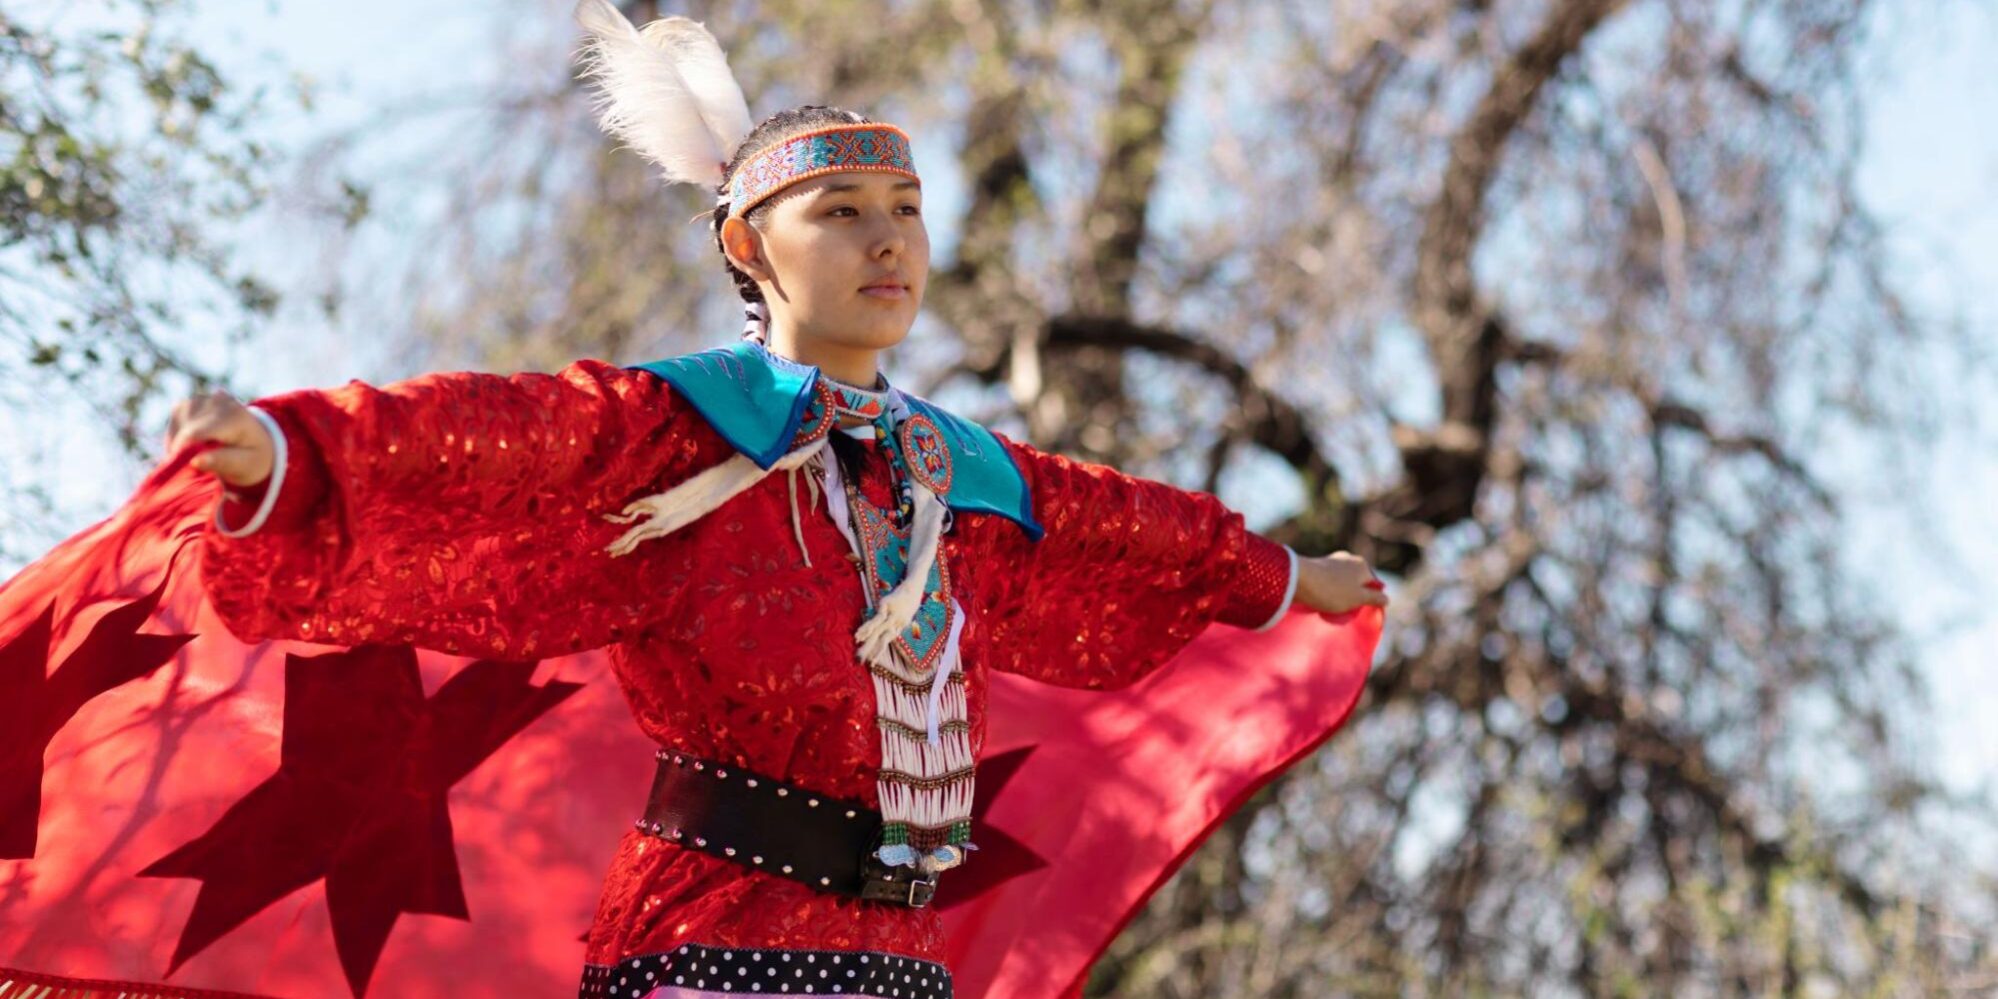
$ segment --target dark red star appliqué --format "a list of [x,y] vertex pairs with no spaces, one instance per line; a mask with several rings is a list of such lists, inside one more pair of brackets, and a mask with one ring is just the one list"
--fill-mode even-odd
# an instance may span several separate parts
[[447,790],[527,725],[582,687],[565,681],[532,686],[533,662],[480,661],[461,669],[426,701],[415,653],[407,646],[363,646],[320,656],[286,656],[281,761],[277,772],[227,811],[207,832],[146,868],[140,876],[197,878],[203,882],[167,973],[281,897],[324,877],[336,950],[353,995],[363,995],[390,930],[401,912],[468,918],[447,804]]
[[118,686],[152,674],[195,635],[144,635],[136,633],[156,608],[166,586],[165,578],[151,593],[107,612],[57,670],[48,671],[55,607],[53,601],[24,631],[0,647],[0,748],[0,860],[33,858],[37,845],[45,751],[55,734],[90,700]]
[[973,839],[978,848],[962,866],[947,873],[939,879],[935,904],[940,910],[962,904],[1008,881],[1048,866],[1048,861],[1019,840],[984,821],[990,807],[1036,747],[1025,746],[979,761],[972,809]]

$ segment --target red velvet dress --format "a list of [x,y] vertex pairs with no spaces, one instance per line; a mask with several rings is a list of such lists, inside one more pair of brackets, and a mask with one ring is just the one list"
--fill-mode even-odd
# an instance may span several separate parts
[[[853,634],[866,609],[857,565],[822,505],[801,517],[808,567],[794,540],[789,483],[779,472],[692,525],[613,560],[602,549],[623,530],[602,518],[731,456],[733,450],[661,378],[589,359],[552,374],[437,373],[378,388],[357,382],[259,400],[284,429],[291,459],[270,519],[249,537],[205,536],[204,575],[211,601],[239,638],[412,644],[453,654],[530,660],[606,646],[638,726],[663,747],[737,765],[835,796],[875,803],[880,750],[868,671],[856,658]],[[962,637],[974,749],[982,744],[987,670],[1005,670],[1068,687],[1117,688],[1156,669],[1212,621],[1262,625],[1282,604],[1290,566],[1286,551],[1254,535],[1218,500],[1008,442],[1047,535],[1037,543],[1003,517],[959,514],[941,549],[968,619]],[[625,829],[588,940],[588,961],[602,966],[684,945],[875,952],[941,961],[944,941],[937,912],[845,899]],[[886,459],[869,443],[861,490],[881,507],[890,505]],[[242,524],[247,505],[228,503],[223,519]]]

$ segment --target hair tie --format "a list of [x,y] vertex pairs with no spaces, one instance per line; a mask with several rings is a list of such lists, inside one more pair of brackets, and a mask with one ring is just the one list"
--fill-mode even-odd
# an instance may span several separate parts
[[745,302],[746,324],[741,338],[767,346],[768,342],[769,312],[766,303],[758,301]]

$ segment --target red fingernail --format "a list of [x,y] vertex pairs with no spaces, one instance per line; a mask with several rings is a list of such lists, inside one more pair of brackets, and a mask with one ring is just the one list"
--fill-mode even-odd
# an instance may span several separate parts
[[1362,585],[1368,588],[1380,591],[1384,591],[1385,585],[1381,580],[1372,580]]

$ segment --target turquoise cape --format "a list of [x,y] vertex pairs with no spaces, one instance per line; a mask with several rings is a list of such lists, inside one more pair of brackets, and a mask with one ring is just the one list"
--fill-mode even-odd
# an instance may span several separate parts
[[[664,378],[734,448],[766,470],[784,455],[794,438],[821,373],[817,368],[780,357],[750,340],[732,345],[632,366]],[[1013,521],[1035,541],[1045,532],[1034,516],[1026,482],[1006,448],[989,430],[903,391],[911,412],[927,418],[939,428],[951,454],[952,479],[945,502],[954,511],[995,514]]]

